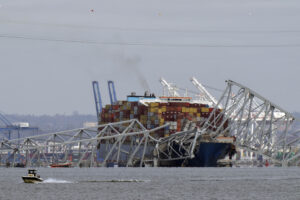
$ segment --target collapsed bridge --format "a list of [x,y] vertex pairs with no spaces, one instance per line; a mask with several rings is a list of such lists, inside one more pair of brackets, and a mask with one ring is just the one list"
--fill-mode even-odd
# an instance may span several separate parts
[[233,143],[236,147],[262,156],[277,165],[284,166],[298,165],[300,156],[299,145],[300,138],[298,134],[300,131],[291,132],[292,123],[296,120],[293,115],[250,89],[238,83],[228,80],[226,88],[218,101],[215,100],[212,104],[214,108],[205,121],[201,122],[201,126],[195,127],[177,132],[167,137],[156,138],[154,133],[159,132],[171,125],[167,123],[156,128],[148,129],[136,119],[104,124],[94,127],[71,130],[28,137],[10,140],[4,139],[0,142],[0,158],[3,165],[8,165],[15,166],[21,161],[27,166],[48,166],[54,163],[64,163],[71,162],[75,166],[88,166],[92,167],[101,166],[108,166],[112,164],[129,167],[160,166],[162,162],[182,161],[181,163],[194,158],[204,137],[212,141],[216,140],[220,136],[226,136],[235,138]]

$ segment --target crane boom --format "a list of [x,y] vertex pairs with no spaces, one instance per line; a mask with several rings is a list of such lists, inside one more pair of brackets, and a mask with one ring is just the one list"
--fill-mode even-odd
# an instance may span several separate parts
[[2,121],[3,122],[5,126],[12,126],[12,124],[0,111],[0,121]]
[[111,105],[112,105],[117,102],[116,92],[115,89],[114,82],[110,80],[108,82],[108,86],[110,99]]
[[165,87],[168,89],[170,97],[171,96],[178,97],[180,96],[176,90],[177,90],[177,88],[173,86],[169,83],[163,78],[160,78],[160,83]]
[[213,105],[217,105],[218,102],[217,101],[205,88],[195,77],[193,77],[190,79],[194,86],[198,87],[197,88],[200,92],[200,98],[202,98],[202,100],[209,102]]
[[102,112],[102,102],[99,86],[98,81],[94,81],[92,82],[93,88],[94,97],[96,109],[97,118],[99,121],[100,117],[100,113]]

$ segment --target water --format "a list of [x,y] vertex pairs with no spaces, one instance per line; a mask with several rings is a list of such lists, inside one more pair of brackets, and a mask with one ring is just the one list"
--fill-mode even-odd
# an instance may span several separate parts
[[300,168],[81,168],[61,169],[41,168],[37,170],[45,182],[36,184],[26,184],[22,182],[21,176],[27,173],[27,169],[12,169],[0,168],[0,200],[52,199],[70,199],[74,200],[101,199],[172,199],[219,199],[238,200],[247,199],[251,200],[258,199],[283,199],[300,200]]

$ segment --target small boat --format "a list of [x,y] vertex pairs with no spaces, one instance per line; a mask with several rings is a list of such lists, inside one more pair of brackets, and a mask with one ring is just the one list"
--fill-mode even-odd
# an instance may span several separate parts
[[68,168],[72,166],[72,163],[60,163],[58,164],[51,164],[50,167],[53,168]]
[[39,177],[41,176],[36,173],[37,170],[33,169],[29,169],[28,171],[28,175],[26,176],[22,176],[23,181],[26,183],[32,183],[43,182],[43,179]]

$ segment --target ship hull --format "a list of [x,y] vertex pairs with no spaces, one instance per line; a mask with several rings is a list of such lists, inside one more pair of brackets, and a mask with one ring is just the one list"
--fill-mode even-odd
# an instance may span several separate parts
[[201,142],[198,151],[195,155],[195,158],[188,160],[187,166],[192,167],[218,167],[217,161],[221,159],[224,159],[226,155],[230,154],[232,144],[230,143],[225,143],[207,142]]
[[226,155],[232,156],[235,152],[234,148],[232,143],[209,142],[201,142],[199,146],[198,145],[198,150],[195,154],[195,157],[190,159],[180,160],[176,160],[166,161],[160,162],[160,166],[165,167],[219,167],[218,162],[218,160],[223,159],[224,159]]
[[43,182],[43,179],[37,177],[23,176],[22,178],[25,183],[36,183]]

